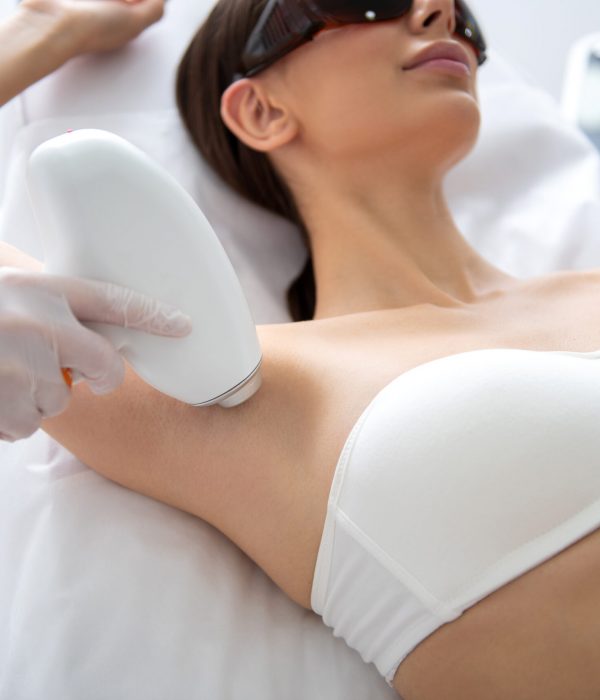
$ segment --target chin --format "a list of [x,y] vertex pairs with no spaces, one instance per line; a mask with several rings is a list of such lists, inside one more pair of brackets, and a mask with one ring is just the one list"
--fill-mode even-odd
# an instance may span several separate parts
[[447,157],[444,161],[447,170],[464,159],[474,148],[478,139],[481,123],[481,113],[477,101],[471,96],[467,96],[468,100],[463,98],[455,101],[452,105],[447,104],[439,111],[443,118],[438,118],[436,125],[432,129],[432,133],[436,133],[439,137],[437,141],[440,149],[440,155],[446,150]]

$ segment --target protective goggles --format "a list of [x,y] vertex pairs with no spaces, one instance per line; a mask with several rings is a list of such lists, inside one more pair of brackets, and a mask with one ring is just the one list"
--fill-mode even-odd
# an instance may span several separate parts
[[[338,27],[348,24],[372,22],[399,18],[411,10],[412,0],[269,0],[250,35],[242,55],[241,71],[234,76],[234,80],[254,75],[266,68],[291,51],[312,39],[315,34],[323,29]],[[486,61],[486,42],[477,22],[464,0],[455,0],[456,35],[466,40],[474,49],[479,66]]]

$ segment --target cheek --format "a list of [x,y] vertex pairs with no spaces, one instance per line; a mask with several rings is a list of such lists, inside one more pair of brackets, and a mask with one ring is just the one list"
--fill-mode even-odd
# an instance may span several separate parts
[[348,70],[336,80],[316,81],[302,111],[301,119],[306,145],[314,148],[315,152],[338,158],[366,157],[391,150],[408,152],[429,145],[453,139],[470,139],[476,120],[478,128],[478,107],[471,94],[433,82],[408,80],[399,68],[397,71],[355,74]]
[[[479,112],[476,101],[474,87],[461,87],[445,76],[409,75],[401,69],[397,37],[387,38],[383,34],[394,29],[389,25],[376,31],[372,28],[354,27],[324,33],[322,41],[316,41],[291,55],[287,65],[283,64],[289,96],[302,127],[303,144],[319,158],[365,157],[393,149],[412,150],[434,145],[437,150],[445,143],[453,142],[457,153],[463,140],[463,151],[471,148],[479,129]],[[476,63],[473,57],[473,72]]]
[[299,107],[307,143],[331,154],[341,155],[347,150],[355,152],[363,148],[372,149],[379,143],[398,136],[408,124],[415,121],[416,115],[411,97],[403,88],[394,69],[382,65],[380,70],[367,69],[367,64],[348,63],[344,70],[324,71],[303,92],[306,98]]
[[324,31],[318,39],[290,54],[288,62],[282,61],[288,98],[292,100],[295,111],[304,127],[306,138],[318,140],[323,147],[335,148],[336,143],[358,138],[376,128],[381,128],[390,112],[390,99],[394,99],[399,87],[397,58],[391,48],[381,41],[381,28],[378,36],[371,26],[353,25],[343,28]]
[[304,135],[306,148],[322,163],[347,164],[350,169],[356,162],[366,167],[369,162],[382,163],[382,158],[396,164],[429,163],[441,171],[446,171],[465,157],[475,145],[479,131],[480,115],[478,105],[471,95],[458,91],[434,94],[407,88],[394,95],[391,89],[382,97],[382,91],[346,87],[343,98],[338,99],[332,90],[323,90],[315,96],[314,107],[306,114]]

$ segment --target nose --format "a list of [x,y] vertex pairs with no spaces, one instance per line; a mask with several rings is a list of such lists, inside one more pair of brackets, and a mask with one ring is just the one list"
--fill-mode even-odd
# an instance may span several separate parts
[[408,25],[411,31],[416,35],[425,33],[436,36],[439,38],[447,38],[452,36],[456,27],[455,5],[454,0],[413,0],[412,8],[408,18]]

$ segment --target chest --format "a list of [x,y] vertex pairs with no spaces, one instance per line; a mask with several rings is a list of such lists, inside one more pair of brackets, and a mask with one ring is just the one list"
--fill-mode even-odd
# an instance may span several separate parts
[[323,480],[323,488],[330,483],[340,454],[353,427],[363,411],[380,391],[398,376],[418,366],[446,356],[482,349],[507,348],[541,351],[562,350],[580,352],[600,350],[600,310],[594,286],[561,278],[544,288],[529,289],[495,304],[464,310],[429,309],[413,315],[399,315],[396,323],[384,314],[374,322],[342,327],[312,343],[307,343],[306,366],[311,375],[311,384],[319,388],[303,408],[307,415],[320,416],[318,423],[307,421],[303,425],[311,425],[312,435],[306,437],[306,443],[313,446],[307,454],[307,467],[316,478]]
[[567,284],[561,291],[555,283],[546,293],[524,293],[496,304],[461,310],[422,308],[406,312],[394,310],[286,326],[259,326],[261,341],[272,377],[269,383],[274,399],[266,409],[263,439],[279,444],[268,472],[270,476],[269,502],[276,500],[283,484],[286,493],[296,494],[285,510],[289,534],[285,551],[294,551],[297,563],[293,571],[272,553],[272,543],[262,565],[292,598],[309,608],[313,573],[333,477],[342,450],[357,420],[379,392],[396,378],[414,368],[437,359],[474,350],[501,348],[587,352],[600,349],[600,324],[595,322],[595,301],[589,285]]

